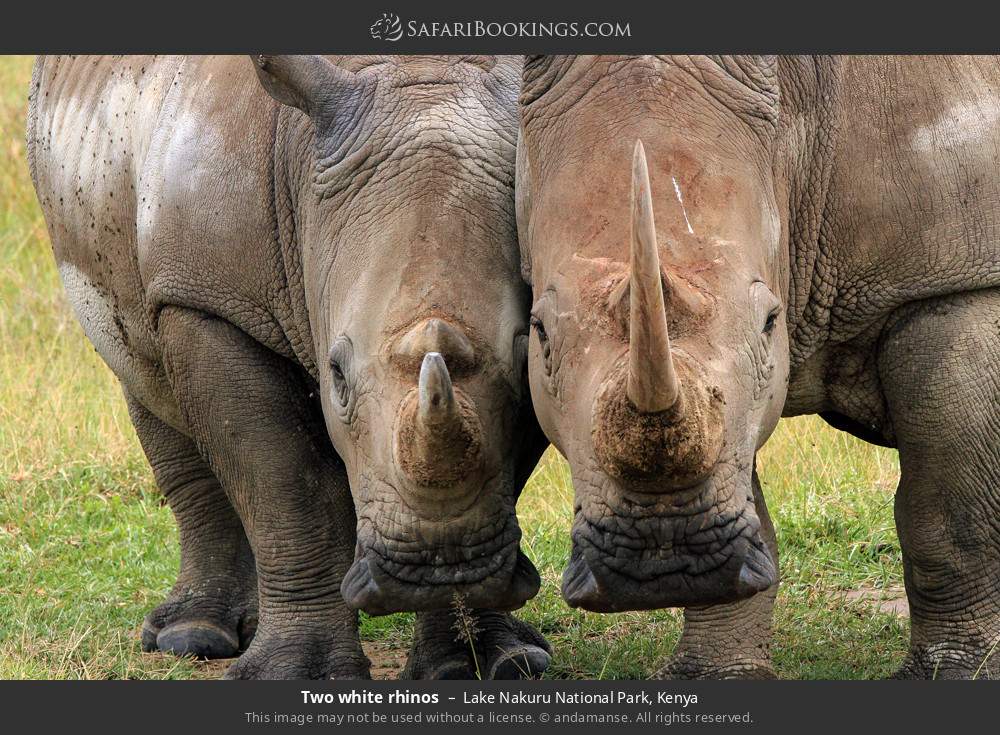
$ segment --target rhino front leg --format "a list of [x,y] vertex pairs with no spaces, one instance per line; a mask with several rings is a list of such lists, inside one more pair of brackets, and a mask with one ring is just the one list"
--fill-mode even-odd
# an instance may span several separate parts
[[895,501],[896,522],[903,554],[904,578],[911,615],[910,653],[895,678],[1000,679],[1000,656],[995,653],[1000,641],[1000,326],[1000,292],[984,290],[925,302],[907,308],[887,332],[879,358],[879,371],[900,456],[901,478]]
[[508,613],[485,610],[468,611],[444,610],[417,614],[413,642],[401,679],[538,679],[551,662],[551,648],[543,636],[531,626]]
[[147,653],[157,650],[208,659],[233,657],[247,646],[255,633],[257,616],[257,588],[254,558],[240,520],[214,475],[199,453],[193,441],[161,421],[126,391],[130,416],[159,487],[174,515],[179,529],[181,560],[178,578],[166,600],[146,616],[142,630],[142,646]]
[[[773,607],[778,588],[776,584],[750,598],[735,603],[685,608],[683,632],[673,655],[666,665],[655,675],[656,679],[772,679],[776,677],[771,665],[770,647],[772,635]],[[769,546],[776,564],[779,560],[774,528],[767,509],[756,470],[752,477],[756,510],[761,522],[761,536]]]
[[273,353],[225,321],[190,310],[168,307],[160,313],[159,328],[168,376],[191,432],[244,524],[256,561],[259,595],[259,626],[251,645],[227,673],[228,678],[368,678],[370,665],[359,644],[356,613],[348,609],[340,594],[340,583],[353,557],[356,524],[345,471],[329,442],[318,403],[311,397],[299,367]]

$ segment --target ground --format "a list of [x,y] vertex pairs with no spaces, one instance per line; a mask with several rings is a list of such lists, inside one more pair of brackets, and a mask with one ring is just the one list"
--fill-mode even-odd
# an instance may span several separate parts
[[[169,510],[161,503],[112,376],[86,341],[63,296],[25,163],[24,118],[31,63],[28,57],[0,57],[0,678],[215,678],[224,667],[140,652],[138,632],[144,614],[165,596],[179,565],[176,534]],[[873,678],[887,675],[899,665],[907,648],[905,605],[898,605],[902,580],[900,551],[892,520],[892,498],[899,472],[895,452],[869,446],[831,429],[814,417],[783,421],[760,458],[760,472],[778,534],[783,581],[776,614],[775,668],[788,678]],[[543,590],[521,613],[552,641],[555,651],[550,676],[577,678],[643,678],[654,672],[671,650],[681,627],[678,611],[600,615],[571,610],[559,598],[559,579],[568,556],[573,494],[564,462],[550,450],[533,477],[519,506],[525,550],[542,572]],[[402,664],[411,633],[409,615],[363,620],[362,634],[377,676],[394,676]]]

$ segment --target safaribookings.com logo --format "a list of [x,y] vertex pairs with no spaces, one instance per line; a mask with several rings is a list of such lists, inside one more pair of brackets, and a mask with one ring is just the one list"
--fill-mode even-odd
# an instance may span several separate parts
[[384,40],[393,42],[399,40],[403,35],[403,30],[401,21],[398,15],[391,13],[383,13],[381,18],[371,25],[370,29],[371,37],[377,40]]
[[594,38],[631,37],[630,23],[620,21],[539,21],[517,22],[455,21],[443,22],[410,20],[404,24],[398,15],[384,12],[381,17],[369,27],[372,39],[394,42],[404,37],[411,38],[565,38],[588,37]]

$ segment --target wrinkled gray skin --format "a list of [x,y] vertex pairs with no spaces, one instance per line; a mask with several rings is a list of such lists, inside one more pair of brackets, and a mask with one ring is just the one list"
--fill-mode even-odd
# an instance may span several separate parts
[[769,652],[771,613],[778,577],[774,536],[755,471],[755,456],[781,416],[818,413],[833,425],[873,443],[899,448],[902,473],[895,509],[911,615],[911,649],[898,677],[997,678],[1000,665],[987,659],[1000,638],[1000,142],[1000,66],[995,58],[847,57],[837,58],[533,57],[525,63],[517,190],[518,222],[525,274],[534,296],[529,372],[534,405],[542,427],[572,466],[576,497],[572,555],[562,589],[570,604],[598,611],[685,606],[685,628],[677,650],[661,677],[772,677]]
[[[537,592],[539,575],[520,551],[514,501],[545,443],[532,416],[524,378],[529,295],[519,277],[512,190],[520,61],[500,58],[284,57],[48,57],[36,62],[27,128],[31,169],[68,296],[90,340],[121,381],[138,435],[181,530],[180,577],[166,602],[146,616],[144,647],[210,657],[243,654],[227,673],[232,678],[367,677],[369,664],[358,641],[356,608],[379,614],[400,610],[441,611],[420,615],[406,676],[424,677],[515,676],[541,671],[549,660],[545,640],[507,614]],[[475,650],[456,639],[450,607],[457,594],[479,619]]]

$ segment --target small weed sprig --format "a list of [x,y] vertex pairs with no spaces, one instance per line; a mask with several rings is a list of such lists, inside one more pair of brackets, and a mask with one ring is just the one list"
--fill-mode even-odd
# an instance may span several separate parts
[[452,599],[452,608],[455,619],[452,627],[456,632],[456,641],[467,644],[470,650],[475,667],[477,679],[482,680],[482,674],[476,651],[475,639],[482,631],[478,626],[478,622],[472,611],[466,604],[464,596],[458,592],[455,592]]

